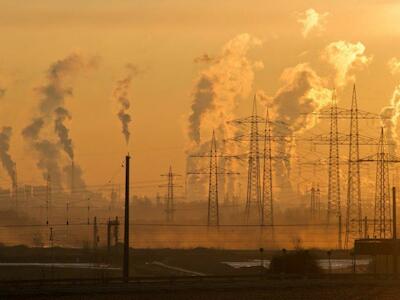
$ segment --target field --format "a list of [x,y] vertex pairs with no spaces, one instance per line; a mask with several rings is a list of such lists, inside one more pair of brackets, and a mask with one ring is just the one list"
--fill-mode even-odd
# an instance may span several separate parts
[[230,282],[211,282],[151,284],[104,286],[90,286],[75,288],[71,287],[54,290],[50,289],[43,289],[43,295],[29,296],[20,294],[20,299],[40,299],[45,300],[56,299],[107,300],[126,300],[130,299],[141,300],[175,299],[202,300],[229,300],[236,299],[240,300],[283,299],[388,299],[399,299],[400,286],[398,281],[374,280],[361,281],[357,280],[301,280],[296,280],[262,281],[256,280],[252,282],[246,281]]

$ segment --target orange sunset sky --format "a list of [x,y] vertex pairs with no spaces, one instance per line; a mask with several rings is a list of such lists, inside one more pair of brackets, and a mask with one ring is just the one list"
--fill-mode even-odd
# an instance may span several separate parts
[[[227,54],[225,50],[241,52],[223,67],[233,68],[236,77],[233,86],[244,84],[240,92],[230,94],[234,117],[248,116],[251,109],[251,99],[256,92],[273,97],[284,84],[282,77],[284,70],[306,62],[318,75],[326,88],[337,87],[339,106],[349,107],[352,84],[356,80],[360,108],[376,113],[389,104],[396,86],[400,84],[400,1],[357,0],[316,1],[284,0],[280,1],[130,0],[96,1],[54,0],[0,0],[0,91],[0,126],[11,126],[10,154],[17,164],[19,183],[45,184],[42,173],[36,166],[37,156],[20,133],[38,113],[39,97],[37,88],[47,83],[47,73],[51,65],[75,53],[86,60],[93,60],[96,64],[65,78],[73,93],[64,100],[72,118],[66,122],[75,150],[75,162],[83,168],[85,182],[89,185],[105,184],[118,169],[127,150],[132,154],[133,182],[159,180],[159,174],[166,172],[171,163],[178,174],[186,171],[186,149],[191,147],[188,131],[196,83],[200,75],[213,73]],[[137,69],[128,88],[130,104],[129,112],[132,118],[130,144],[126,146],[117,114],[119,105],[112,96],[115,86],[127,73],[127,63]],[[342,76],[327,53],[327,46],[341,41],[356,52],[350,60],[347,72]],[[7,187],[10,183],[6,170],[0,168],[1,185]],[[249,63],[250,68],[245,75],[235,61],[236,57],[239,63]],[[154,195],[158,188],[154,187],[133,192]],[[50,130],[43,133],[47,138],[55,140],[54,133]],[[61,166],[69,163],[68,157],[62,153]],[[245,49],[233,42],[244,38]],[[247,77],[245,84],[241,80],[242,75]],[[203,134],[202,142],[210,138]],[[211,59],[205,62],[202,56]]]

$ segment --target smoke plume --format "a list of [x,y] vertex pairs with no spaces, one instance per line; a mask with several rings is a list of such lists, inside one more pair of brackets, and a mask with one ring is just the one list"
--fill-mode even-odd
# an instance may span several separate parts
[[83,178],[83,171],[79,165],[73,164],[75,165],[69,164],[63,168],[64,175],[65,173],[67,180],[67,185],[74,188],[73,189],[74,191],[78,190],[82,190],[86,188],[86,184]]
[[311,8],[309,9],[308,9],[299,16],[298,21],[302,26],[302,33],[303,37],[307,38],[309,34],[314,31],[321,32],[325,29],[326,17],[330,14],[328,13],[318,13],[315,9]]
[[[315,126],[316,118],[313,114],[329,104],[331,97],[331,91],[324,87],[324,82],[308,64],[303,63],[291,68],[285,69],[281,77],[282,86],[270,100],[272,106],[274,118],[286,123],[285,127],[280,127],[274,126],[273,129],[275,135],[293,136],[301,133]],[[291,162],[290,157],[294,149],[294,141],[282,141],[277,144],[277,152],[281,155],[288,157],[287,161],[277,160],[276,165],[278,184],[288,187],[290,187],[290,180]]]
[[[400,85],[398,85],[393,92],[392,96],[389,102],[389,106],[383,107],[380,114],[381,116],[381,121],[382,125],[386,128],[386,137],[389,144],[389,150],[392,155],[396,154],[398,145],[400,126]],[[400,59],[393,57],[388,61],[388,65],[390,72],[394,75],[400,72]]]
[[361,69],[369,64],[372,60],[372,56],[367,56],[364,54],[365,50],[365,46],[360,42],[356,43],[352,43],[345,41],[338,41],[330,44],[326,47],[323,53],[323,57],[327,62],[333,66],[336,72],[335,81],[335,86],[340,87],[344,86],[350,81],[354,81],[355,79],[354,74],[350,74],[353,70],[357,69]]
[[130,90],[132,82],[132,79],[140,73],[139,69],[135,66],[131,64],[126,65],[127,74],[122,78],[118,80],[112,94],[113,99],[119,103],[120,108],[117,115],[121,123],[122,128],[122,132],[124,136],[127,145],[129,144],[130,134],[129,125],[132,120],[129,110],[131,105],[130,102]]
[[399,73],[400,73],[400,59],[395,57],[392,57],[388,62],[388,66],[390,70],[390,71],[393,75]]
[[[248,51],[257,46],[262,45],[260,40],[246,33],[235,36],[222,47],[222,51],[211,60],[207,54],[207,67],[200,72],[198,77],[195,81],[192,94],[193,101],[191,107],[191,111],[188,119],[189,123],[188,130],[188,144],[187,149],[188,153],[196,152],[204,150],[208,152],[209,148],[205,146],[211,138],[212,131],[215,130],[216,135],[219,140],[224,139],[234,134],[234,128],[226,122],[235,118],[234,112],[240,98],[247,97],[251,91],[254,79],[254,71],[263,67],[262,63],[251,61],[248,57]],[[192,170],[200,167],[194,160],[189,158],[187,162],[187,169]],[[233,152],[234,148],[225,148],[221,151],[229,152]],[[192,175],[191,180],[200,180]],[[187,183],[192,186],[191,182]]]
[[[64,122],[70,115],[65,107],[65,100],[73,95],[73,88],[71,83],[73,76],[82,71],[90,69],[97,65],[97,58],[92,58],[88,59],[75,53],[57,61],[50,66],[46,74],[46,82],[35,89],[38,96],[38,108],[37,115],[32,120],[30,124],[23,129],[22,134],[25,140],[35,152],[38,160],[37,165],[42,172],[44,180],[49,174],[53,184],[58,187],[61,187],[61,170],[59,163],[61,157],[60,146],[70,158],[73,158],[73,153],[72,142],[69,136],[69,132]],[[43,136],[48,133],[43,130],[52,125],[59,141],[57,143],[52,136]]]
[[261,41],[246,33],[237,36],[224,45],[220,54],[214,58],[211,65],[200,73],[194,85],[193,94],[193,100],[189,117],[189,140],[191,145],[197,145],[205,141],[210,139],[212,130],[215,129],[225,137],[229,130],[229,125],[225,124],[227,120],[232,120],[234,116],[234,110],[237,105],[239,97],[247,97],[251,90],[254,78],[254,71],[263,67],[261,62],[252,62],[247,56],[248,51],[252,48],[261,44]]
[[391,154],[396,154],[398,144],[400,127],[400,84],[395,89],[390,100],[390,105],[385,107],[381,111],[381,120],[382,124],[386,129],[386,135],[387,141],[390,145],[389,146],[389,150]]
[[3,166],[6,170],[12,182],[13,186],[16,186],[17,182],[16,183],[15,163],[12,159],[10,154],[9,153],[10,144],[10,140],[12,133],[12,128],[8,126],[4,126],[0,132],[0,158]]
[[63,107],[58,107],[55,111],[55,131],[57,134],[60,142],[64,150],[72,161],[74,158],[74,151],[72,143],[72,140],[69,136],[69,129],[66,127],[64,123],[66,119],[71,119],[71,116],[67,109]]

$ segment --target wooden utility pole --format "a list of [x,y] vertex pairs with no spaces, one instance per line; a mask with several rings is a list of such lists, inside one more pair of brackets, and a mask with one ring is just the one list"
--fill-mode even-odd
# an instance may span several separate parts
[[130,158],[129,153],[125,158],[125,206],[124,239],[124,245],[123,268],[123,278],[125,282],[129,282],[129,192],[130,186],[129,188],[130,168]]

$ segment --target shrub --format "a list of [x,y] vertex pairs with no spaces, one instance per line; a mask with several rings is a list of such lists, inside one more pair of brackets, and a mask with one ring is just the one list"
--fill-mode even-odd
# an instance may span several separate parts
[[303,250],[298,250],[300,251],[288,252],[284,251],[280,254],[272,257],[270,268],[270,272],[275,273],[303,274],[310,274],[321,273],[322,271],[317,262],[315,258],[307,251]]

